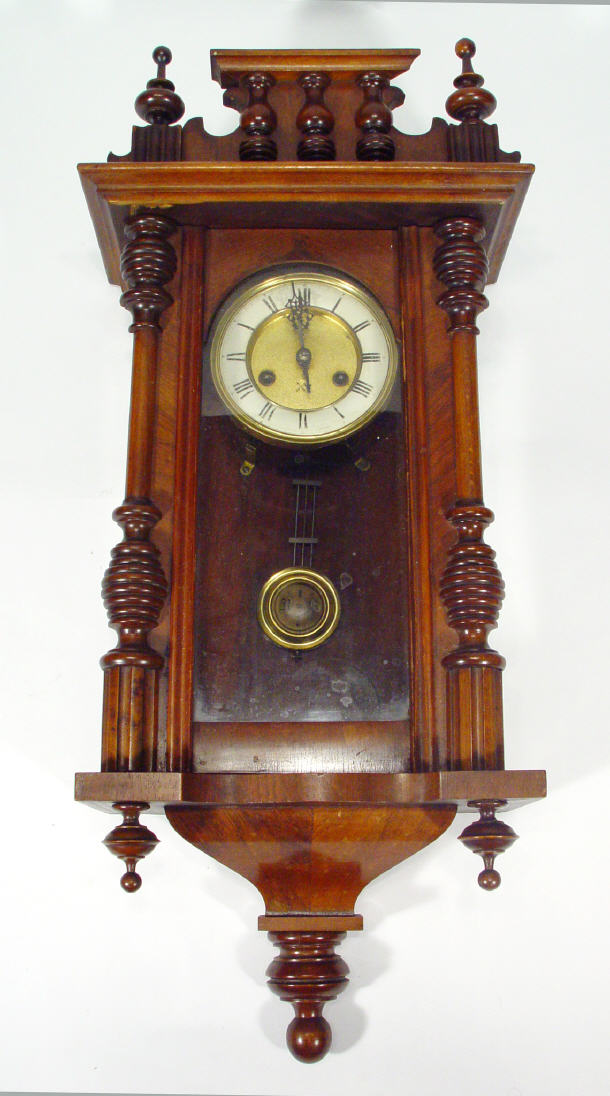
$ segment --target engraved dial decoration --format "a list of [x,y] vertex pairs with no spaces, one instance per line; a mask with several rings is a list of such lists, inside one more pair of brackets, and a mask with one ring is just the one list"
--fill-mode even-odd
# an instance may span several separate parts
[[324,268],[297,264],[258,275],[237,287],[224,304],[215,323],[210,352],[211,373],[219,395],[232,414],[256,437],[301,446],[326,444],[352,434],[377,414],[387,401],[396,373],[397,357],[396,343],[388,318],[373,295],[360,284]]

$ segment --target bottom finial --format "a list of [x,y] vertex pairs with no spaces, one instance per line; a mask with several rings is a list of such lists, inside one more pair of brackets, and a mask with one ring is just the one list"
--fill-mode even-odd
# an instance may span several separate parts
[[153,851],[159,842],[155,834],[139,822],[139,816],[142,811],[149,809],[149,804],[141,802],[123,802],[113,804],[113,808],[123,814],[123,821],[110,832],[103,842],[110,852],[124,862],[126,869],[120,880],[122,888],[130,894],[140,889],[142,882],[141,876],[135,870],[138,861]]
[[269,932],[269,939],[280,948],[280,953],[270,964],[267,973],[271,990],[283,1000],[289,1001],[294,1007],[295,1017],[288,1026],[286,1038],[288,1047],[295,1058],[304,1063],[320,1061],[331,1047],[332,1031],[322,1012],[324,1005],[335,998],[346,988],[349,971],[347,965],[333,950],[345,937],[345,932],[321,931],[317,932],[295,931]]
[[469,802],[468,806],[478,809],[481,817],[465,829],[459,837],[460,841],[473,852],[481,856],[484,862],[484,869],[478,876],[478,883],[481,888],[488,891],[496,890],[501,882],[501,876],[494,866],[496,856],[510,848],[518,836],[512,828],[495,817],[495,811],[506,804],[504,800],[479,800]]

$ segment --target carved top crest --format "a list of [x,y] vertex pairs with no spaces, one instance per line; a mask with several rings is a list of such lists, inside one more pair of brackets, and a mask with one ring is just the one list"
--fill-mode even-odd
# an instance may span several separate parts
[[184,112],[184,105],[165,69],[173,56],[168,48],[159,45],[152,55],[159,69],[136,99],[136,111],[147,124],[133,127],[131,151],[125,156],[109,155],[109,161],[150,162],[320,161],[483,162],[519,162],[520,153],[504,153],[499,146],[497,126],[485,121],[497,105],[494,96],[483,87],[483,78],[473,71],[474,42],[462,38],[455,47],[463,70],[454,80],[455,91],[447,98],[446,109],[457,125],[435,117],[427,134],[405,135],[394,126],[393,111],[404,102],[405,93],[391,82],[408,71],[420,52],[416,49],[365,50],[212,50],[211,57],[212,76],[224,90],[223,102],[241,115],[235,132],[219,137],[206,132],[202,118],[192,118],[183,126],[176,124]]

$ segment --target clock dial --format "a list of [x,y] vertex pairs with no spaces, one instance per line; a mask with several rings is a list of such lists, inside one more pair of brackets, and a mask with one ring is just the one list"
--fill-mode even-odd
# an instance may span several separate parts
[[236,287],[216,317],[210,348],[210,367],[216,389],[227,408],[251,434],[277,443],[313,446],[331,443],[357,431],[384,407],[396,375],[397,349],[389,319],[373,295],[359,283],[324,268],[297,264],[265,272]]

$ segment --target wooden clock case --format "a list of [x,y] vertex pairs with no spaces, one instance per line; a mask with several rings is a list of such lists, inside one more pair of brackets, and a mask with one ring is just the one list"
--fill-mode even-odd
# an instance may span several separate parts
[[[497,128],[485,122],[496,102],[470,64],[475,46],[465,39],[455,47],[463,66],[446,106],[457,125],[435,118],[428,133],[409,137],[393,127],[392,111],[405,97],[390,81],[408,69],[420,51],[214,51],[211,71],[241,118],[235,133],[213,138],[197,117],[180,127],[183,105],[166,73],[169,50],[155,50],[158,72],[135,102],[146,125],[134,128],[131,153],[79,168],[109,279],[123,288],[122,304],[131,311],[134,348],[126,497],[114,516],[124,532],[104,579],[104,598],[118,645],[102,659],[105,678],[101,772],[76,775],[76,799],[124,815],[105,843],[127,866],[121,882],[127,891],[141,886],[135,866],[158,842],[140,820],[142,810],[164,814],[182,837],[253,882],[266,903],[259,925],[280,949],[268,972],[271,989],[296,1009],[288,1034],[289,1047],[301,1061],[319,1060],[330,1046],[330,1029],[321,1008],[344,988],[348,969],[334,950],[345,931],[363,927],[353,904],[368,881],[441,836],[459,810],[480,814],[460,838],[485,860],[479,883],[490,891],[500,883],[493,859],[516,839],[513,830],[495,815],[545,794],[545,773],[504,769],[501,682],[504,659],[487,644],[503,598],[503,582],[483,534],[494,515],[483,505],[477,397],[476,318],[485,305],[484,284],[496,278],[533,170],[499,148]],[[398,719],[204,720],[194,718],[202,633],[228,594],[219,577],[240,526],[227,524],[219,504],[241,498],[266,461],[225,415],[200,446],[202,353],[215,310],[238,281],[275,264],[295,261],[325,264],[367,284],[389,315],[401,349],[401,434],[387,450],[391,467],[399,463],[404,494],[387,503],[381,455],[369,481],[358,480],[359,443],[346,463],[346,491],[365,491],[373,526],[391,532],[405,561],[403,624],[409,711]],[[370,562],[383,566],[386,537],[370,537]],[[233,558],[232,589],[244,586]],[[389,606],[385,632],[396,631]]]

